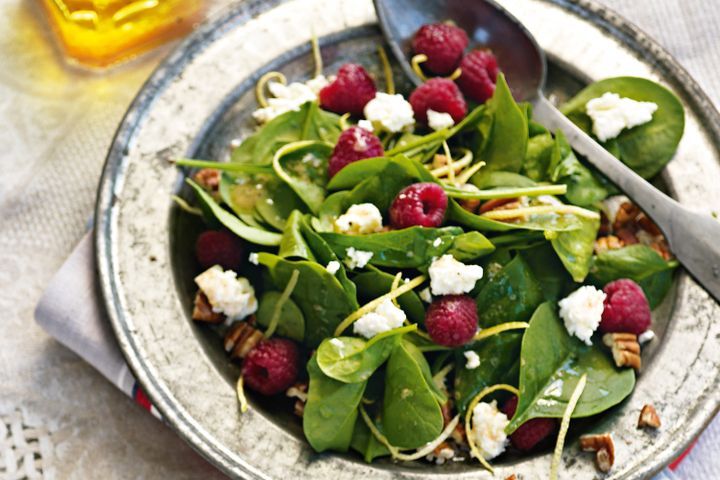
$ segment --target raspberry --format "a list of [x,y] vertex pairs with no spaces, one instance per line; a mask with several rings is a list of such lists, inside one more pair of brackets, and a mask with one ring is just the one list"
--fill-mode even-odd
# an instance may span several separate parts
[[236,270],[241,266],[243,259],[243,246],[242,242],[236,235],[224,230],[209,230],[200,234],[196,240],[195,249],[196,257],[201,266],[205,269],[209,268],[215,265],[219,265],[224,269]]
[[298,377],[299,353],[296,344],[290,340],[273,338],[259,343],[248,355],[243,362],[242,375],[245,383],[251,388],[265,395],[274,395],[283,391],[292,386]]
[[468,43],[468,37],[465,31],[455,26],[442,23],[423,25],[416,33],[412,42],[412,47],[415,54],[425,54],[428,58],[422,67],[437,75],[450,75],[457,66]]
[[365,105],[376,96],[376,88],[373,80],[361,65],[348,63],[341,66],[334,81],[320,90],[319,94],[320,106],[324,109],[340,114],[348,113],[358,116],[362,116]]
[[342,132],[338,139],[328,163],[328,176],[331,178],[340,170],[350,163],[367,158],[380,157],[384,155],[384,149],[379,139],[374,134],[363,128],[353,126]]
[[[519,450],[527,452],[531,450],[542,441],[557,431],[558,427],[558,423],[556,419],[548,418],[535,418],[525,422],[510,435],[510,439],[513,446]],[[509,419],[513,417],[517,408],[518,400],[518,396],[513,396],[506,401],[501,410]]]
[[474,299],[466,295],[446,295],[438,298],[433,301],[426,312],[425,325],[428,332],[433,341],[441,346],[455,347],[465,344],[471,340],[477,331],[478,323],[477,307]]
[[606,295],[602,317],[599,327],[600,331],[604,333],[615,332],[639,334],[644,332],[651,326],[651,313],[649,304],[641,287],[631,279],[620,279],[609,283],[603,289]]
[[479,103],[483,103],[489,99],[493,95],[498,72],[498,67],[497,60],[491,51],[485,50],[476,50],[465,56],[460,63],[461,74],[456,81],[465,95]]
[[401,190],[392,202],[389,211],[392,226],[397,229],[407,228],[412,226],[439,227],[443,221],[448,202],[447,195],[439,185],[432,183],[415,183]]
[[416,88],[410,95],[409,100],[412,106],[416,120],[427,125],[427,111],[430,109],[437,112],[442,112],[450,114],[456,124],[467,114],[467,108],[465,100],[462,94],[455,83],[448,79],[440,78],[433,78]]

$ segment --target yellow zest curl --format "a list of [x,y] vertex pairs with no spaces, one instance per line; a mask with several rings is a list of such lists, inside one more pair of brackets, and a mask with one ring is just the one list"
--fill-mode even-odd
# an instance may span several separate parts
[[562,418],[561,424],[556,443],[551,463],[550,478],[552,480],[557,480],[559,465],[566,436],[569,426],[572,414],[585,388],[587,379],[587,374],[583,374],[579,380],[570,398]]
[[383,69],[385,80],[386,92],[391,95],[395,94],[395,87],[393,73],[392,68],[387,56],[386,52],[382,46],[378,46],[378,53]]
[[271,80],[275,80],[284,85],[287,85],[287,80],[285,76],[280,72],[275,71],[271,71],[261,76],[256,85],[255,90],[256,98],[259,105],[264,108],[268,107],[269,104],[265,95],[265,89],[267,85]]
[[420,64],[426,62],[429,58],[424,54],[419,54],[412,57],[411,61],[411,65],[413,70],[423,82],[427,81],[429,79],[425,75],[420,66]]
[[520,329],[525,329],[529,327],[529,324],[525,322],[506,322],[495,326],[480,330],[472,339],[476,341],[485,339],[492,336],[509,330]]

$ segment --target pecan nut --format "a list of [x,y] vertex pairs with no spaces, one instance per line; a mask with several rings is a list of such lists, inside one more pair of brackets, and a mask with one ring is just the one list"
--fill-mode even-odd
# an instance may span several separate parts
[[256,329],[248,322],[235,322],[227,332],[224,338],[224,347],[232,359],[245,358],[250,351],[261,341],[264,339],[264,335],[257,329]]
[[590,452],[596,452],[596,465],[599,470],[606,473],[610,470],[614,462],[614,444],[611,435],[607,433],[602,434],[581,435],[580,439],[580,446],[583,451]]
[[203,168],[197,172],[194,176],[194,180],[201,186],[205,189],[211,192],[218,192],[221,178],[221,174],[219,170],[211,168]]
[[594,249],[597,254],[605,252],[609,250],[613,250],[622,248],[624,246],[624,242],[616,236],[612,235],[607,236],[598,238],[595,243]]
[[209,323],[220,323],[224,321],[225,317],[224,315],[213,311],[210,303],[207,297],[200,289],[196,294],[194,301],[194,305],[192,315],[192,320]]
[[603,343],[611,349],[614,362],[617,367],[630,367],[638,371],[641,367],[640,346],[637,340],[637,335],[629,333],[609,333],[602,336]]
[[645,428],[647,427],[655,429],[659,428],[661,426],[661,422],[656,410],[651,404],[647,404],[642,407],[638,421],[637,428]]

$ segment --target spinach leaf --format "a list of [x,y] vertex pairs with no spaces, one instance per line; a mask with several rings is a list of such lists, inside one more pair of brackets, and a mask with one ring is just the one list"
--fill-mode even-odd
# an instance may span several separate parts
[[[277,334],[281,336],[286,337],[302,342],[304,337],[305,329],[305,321],[302,312],[293,300],[289,298],[281,308],[279,321],[277,327]],[[276,291],[268,291],[261,297],[256,315],[257,323],[264,327],[268,327],[273,316],[275,307],[282,294]]]
[[288,219],[280,242],[278,256],[285,258],[293,257],[311,260],[315,260],[314,256],[301,234],[300,227],[303,215],[299,210],[293,211]]
[[554,249],[567,270],[576,282],[582,283],[589,271],[594,247],[594,243],[597,236],[600,223],[599,219],[592,219],[584,217],[577,217],[581,224],[581,228],[564,232],[558,232],[551,242]]
[[535,181],[542,181],[548,179],[548,171],[551,163],[551,159],[556,142],[550,133],[545,133],[529,138],[525,160],[523,166],[523,172],[526,176]]
[[262,193],[255,205],[255,209],[257,213],[266,223],[279,230],[283,230],[290,214],[294,211],[298,210],[304,213],[308,211],[303,202],[292,189],[286,184],[278,179],[273,185],[268,185],[261,191]]
[[328,376],[344,383],[358,383],[366,380],[387,360],[391,353],[407,330],[402,328],[384,332],[379,339],[374,338],[368,341],[355,337],[347,337],[325,338],[318,348],[316,359],[321,370]]
[[339,118],[336,114],[319,109],[316,102],[307,102],[297,110],[287,112],[276,117],[266,124],[256,133],[244,140],[238,148],[234,149],[231,155],[231,162],[248,163],[259,165],[271,165],[273,157],[277,150],[288,143],[304,140],[316,140],[335,144],[341,132]]
[[340,265],[335,275],[350,299],[355,309],[358,309],[356,290],[355,284],[348,279],[345,268],[328,244],[311,228],[308,217],[304,217],[300,223],[300,228],[303,235],[315,257],[317,262],[326,267],[332,261],[338,261]]
[[649,178],[657,174],[674,155],[683,133],[685,120],[682,103],[671,91],[653,81],[636,77],[618,77],[602,80],[592,84],[584,89],[562,107],[561,111],[572,121],[587,133],[592,135],[592,122],[585,109],[588,101],[601,96],[608,91],[634,100],[652,102],[659,106],[650,122],[621,132],[617,138],[604,144],[608,150],[644,178]]
[[477,174],[472,177],[471,182],[480,189],[486,189],[498,187],[506,187],[511,188],[516,187],[520,188],[525,187],[531,187],[536,185],[535,182],[526,176],[517,173],[500,171],[484,171],[482,168]]
[[466,358],[461,352],[457,352],[455,383],[455,396],[456,404],[460,413],[463,415],[469,403],[480,391],[489,386],[499,383],[517,384],[517,377],[508,379],[507,375],[519,361],[522,333],[506,332],[488,338],[470,347],[480,357],[480,364],[477,368],[471,369],[465,368]]
[[567,271],[552,247],[548,242],[545,242],[533,248],[524,250],[520,253],[535,276],[541,286],[545,300],[558,300],[563,297],[568,293],[574,284]]
[[328,183],[327,187],[329,191],[352,189],[368,178],[377,176],[386,177],[388,167],[393,164],[400,167],[390,171],[399,174],[401,173],[414,180],[428,182],[436,182],[436,180],[423,164],[406,156],[401,154],[393,157],[379,157],[360,160],[349,164],[339,171]]
[[308,361],[307,370],[309,375],[308,396],[303,415],[303,430],[308,441],[315,451],[320,452],[331,449],[337,451],[345,451],[349,448],[358,414],[358,406],[362,398],[367,382],[353,383],[343,383],[326,376],[319,367],[315,355]]
[[428,380],[430,369],[422,354],[409,342],[401,341],[390,356],[387,365],[382,417],[383,417],[385,433],[390,443],[398,447],[407,449],[418,448],[436,438],[443,430],[443,417],[432,380]]
[[522,342],[519,387],[520,395],[516,412],[506,429],[506,433],[511,433],[528,420],[534,418],[559,418],[563,416],[569,399],[582,375],[587,373],[587,383],[571,418],[581,418],[597,414],[617,404],[632,392],[635,382],[635,372],[629,368],[621,370],[616,369],[609,353],[596,346],[588,346],[568,334],[557,314],[555,304],[548,302],[538,307],[530,322],[530,327],[525,331]]
[[[378,269],[363,272],[354,276],[353,281],[357,288],[359,298],[363,304],[373,300],[389,292],[395,277]],[[398,304],[412,322],[420,324],[424,323],[425,312],[425,308],[415,291],[412,290],[402,295],[397,298]]]
[[527,120],[523,111],[515,102],[503,74],[499,74],[497,80],[495,91],[491,99],[486,102],[487,113],[492,117],[492,125],[482,149],[476,156],[488,164],[483,168],[489,171],[503,170],[501,171],[520,172],[526,153],[528,137],[528,129]]
[[[351,447],[363,456],[364,460],[368,463],[372,462],[375,458],[390,455],[389,450],[381,443],[374,436],[360,416],[358,416],[351,441]],[[382,423],[375,420],[375,427],[382,431]]]
[[252,243],[269,246],[274,246],[280,243],[281,236],[277,233],[271,232],[247,225],[237,217],[216,203],[210,195],[205,190],[190,179],[186,179],[187,183],[193,188],[203,211],[208,213],[218,220],[221,224],[240,237]]
[[328,195],[320,208],[317,217],[311,221],[317,232],[330,232],[334,231],[334,222],[340,215],[344,213],[348,204],[348,198],[351,192],[348,190],[342,190]]
[[526,321],[544,300],[541,286],[522,256],[518,255],[494,275],[489,275],[483,282],[476,299],[480,326],[485,329],[504,322],[521,321]]
[[451,255],[456,259],[462,262],[469,262],[491,253],[495,250],[495,246],[485,236],[478,232],[473,231],[457,235],[454,239],[451,247],[446,253]]
[[472,213],[464,209],[453,199],[449,199],[446,217],[449,222],[454,222],[471,229],[483,231],[506,231],[516,229],[531,230],[547,232],[567,232],[579,229],[583,226],[577,216],[572,214],[567,214],[559,215],[554,213],[533,215],[523,219],[518,219],[511,221],[503,222]]
[[299,278],[291,297],[303,313],[306,325],[305,334],[305,344],[311,347],[317,346],[324,338],[332,336],[335,328],[346,317],[356,309],[356,303],[348,295],[336,277],[328,272],[323,266],[311,261],[290,261],[266,252],[262,252],[258,254],[258,262],[267,267],[276,288],[281,289],[286,286],[294,270],[299,270]]
[[672,271],[678,266],[677,262],[664,260],[661,255],[648,246],[638,244],[624,247],[619,249],[602,252],[595,257],[591,268],[590,281],[601,287],[610,282],[622,278],[628,278],[638,283],[643,289],[652,309],[655,308],[662,300],[671,286],[672,280]]
[[320,234],[333,250],[337,256],[344,259],[347,255],[347,249],[351,247],[361,251],[368,251],[374,253],[369,263],[376,266],[399,268],[416,268],[429,264],[433,257],[438,257],[445,253],[453,244],[454,237],[462,233],[461,229],[457,227],[431,228],[421,227],[411,227],[406,229],[363,235],[350,235],[326,232]]
[[584,207],[588,207],[593,205],[607,197],[608,193],[601,182],[597,179],[589,168],[580,163],[560,130],[556,134],[556,141],[551,154],[551,172],[550,177],[552,181],[567,184],[567,191],[565,196],[570,203]]
[[289,185],[313,213],[317,213],[325,198],[325,186],[327,182],[327,163],[333,149],[332,145],[324,142],[314,141],[289,145],[287,149],[280,151],[282,156],[273,163],[275,173]]

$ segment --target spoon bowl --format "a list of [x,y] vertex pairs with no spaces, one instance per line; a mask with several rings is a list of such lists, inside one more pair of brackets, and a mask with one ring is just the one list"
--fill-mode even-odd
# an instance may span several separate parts
[[416,31],[424,24],[452,21],[467,32],[470,39],[470,48],[490,48],[497,57],[500,70],[504,73],[516,100],[530,102],[533,107],[533,119],[552,131],[562,131],[573,148],[628,196],[654,221],[666,238],[674,255],[693,277],[720,303],[720,241],[720,223],[711,217],[691,211],[661,192],[615,157],[562,114],[542,93],[546,72],[546,58],[533,36],[520,22],[492,0],[373,0],[382,30],[393,52],[403,69],[416,84],[422,83],[409,64],[412,53],[411,42]]

